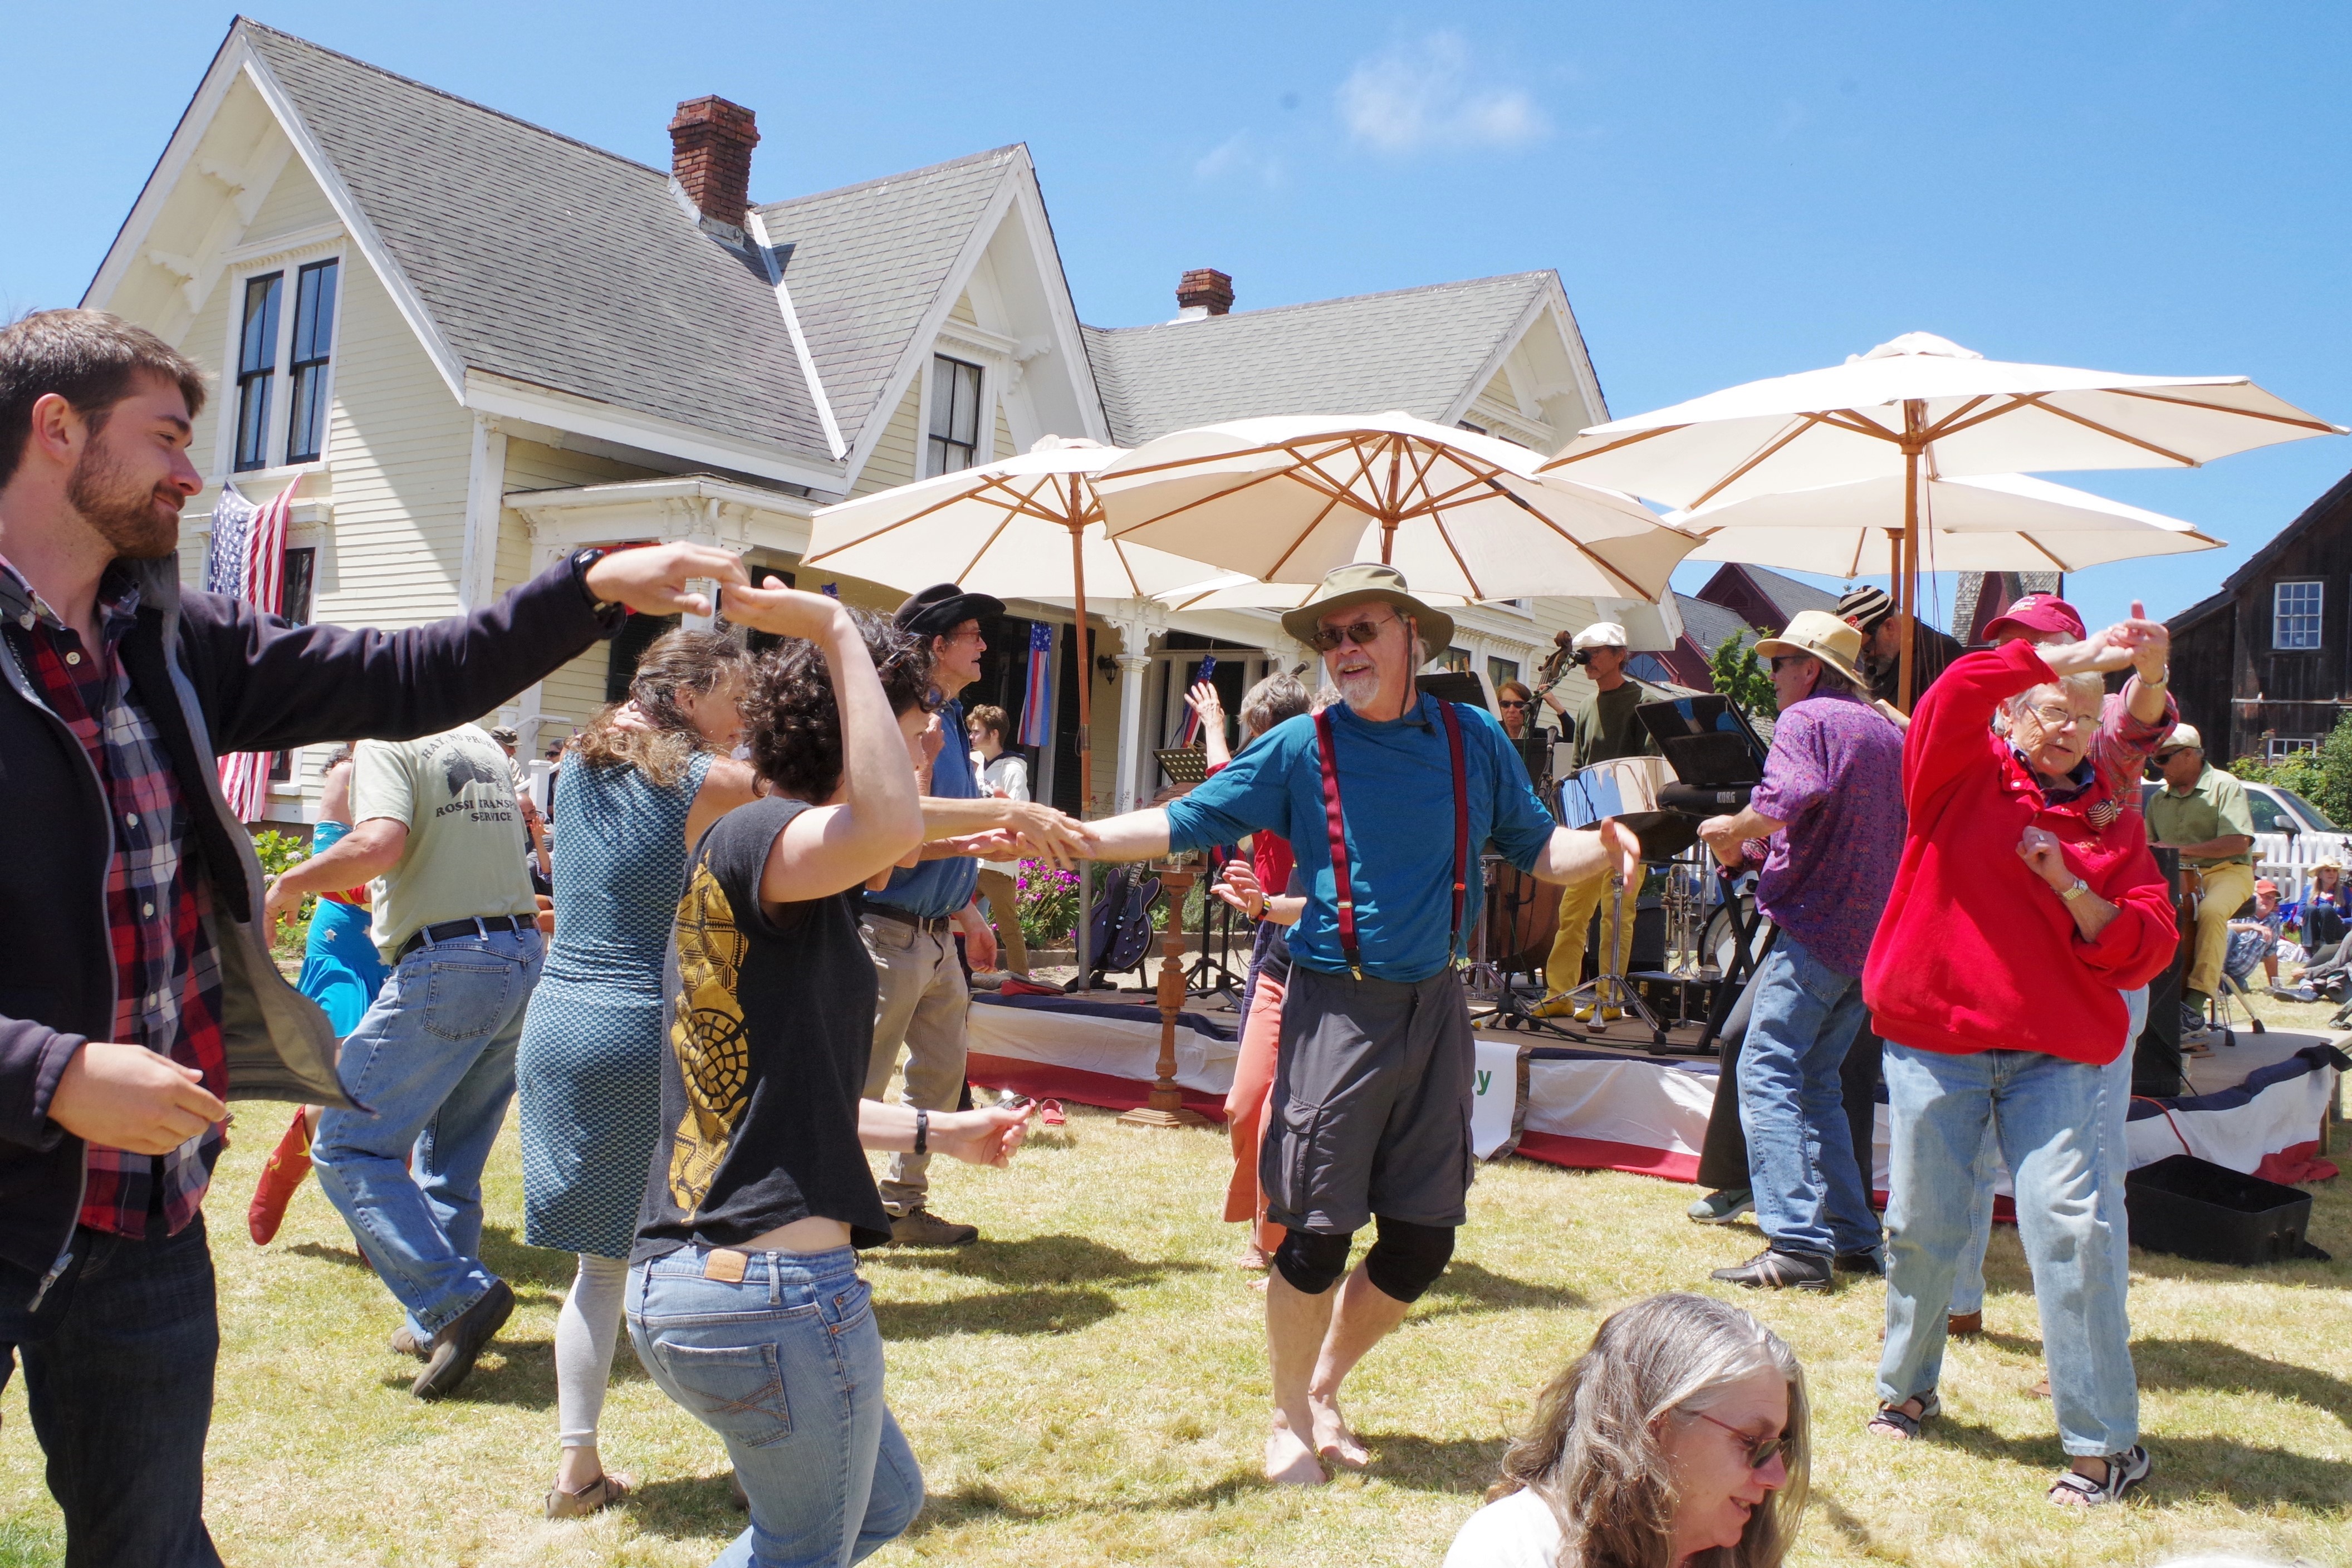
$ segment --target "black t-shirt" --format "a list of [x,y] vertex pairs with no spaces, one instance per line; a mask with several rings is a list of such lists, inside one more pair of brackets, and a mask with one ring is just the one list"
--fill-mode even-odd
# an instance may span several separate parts
[[871,1048],[877,983],[860,936],[855,890],[786,907],[772,921],[758,899],[761,872],[774,840],[806,803],[770,796],[736,808],[707,830],[689,864],[666,968],[661,1123],[631,1261],[644,1262],[688,1246],[732,1247],[798,1219],[820,1215],[847,1224],[859,1248],[887,1244],[891,1231],[857,1136],[858,1106]]

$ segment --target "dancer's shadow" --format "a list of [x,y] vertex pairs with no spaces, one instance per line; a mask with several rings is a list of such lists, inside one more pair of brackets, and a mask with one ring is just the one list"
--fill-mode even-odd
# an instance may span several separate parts
[[1517,1279],[1492,1272],[1476,1262],[1455,1258],[1423,1298],[1423,1307],[1417,1316],[1516,1310],[1526,1308],[1577,1308],[1586,1305],[1585,1299],[1573,1289]]
[[1501,1458],[1510,1442],[1503,1437],[1436,1439],[1412,1433],[1381,1433],[1359,1430],[1358,1436],[1370,1453],[1371,1462],[1363,1474],[1381,1482],[1420,1491],[1480,1496],[1498,1476]]
[[891,1250],[878,1260],[885,1268],[923,1268],[1008,1285],[1140,1285],[1156,1283],[1172,1273],[1201,1272],[1213,1266],[1196,1261],[1169,1258],[1141,1259],[1091,1237],[1066,1233],[1003,1241],[982,1240],[957,1248]]
[[2143,1340],[2133,1342],[2131,1352],[2141,1389],[2200,1389],[2260,1394],[2305,1404],[2326,1411],[2352,1427],[2352,1382],[2312,1367],[2270,1359],[2223,1342],[2205,1340]]
[[928,1492],[919,1516],[900,1539],[911,1542],[929,1533],[979,1521],[1034,1521],[1048,1517],[1050,1511],[1013,1501],[998,1488],[984,1481],[967,1481],[950,1493]]
[[646,1481],[633,1488],[626,1508],[632,1522],[640,1530],[671,1539],[718,1537],[730,1540],[748,1526],[748,1517],[732,1506],[729,1470],[722,1452],[717,1458],[718,1471],[710,1476],[673,1478]]
[[929,1301],[875,1300],[873,1312],[886,1341],[920,1340],[956,1334],[1053,1335],[1078,1331],[1118,1311],[1118,1300],[1108,1291],[1096,1287],[1041,1286]]
[[[445,1398],[450,1404],[501,1405],[522,1409],[549,1410],[555,1408],[557,1389],[552,1340],[501,1337],[493,1339],[459,1390]],[[610,1380],[614,1384],[648,1381],[648,1375],[637,1361],[624,1328],[611,1368]],[[407,1388],[419,1367],[415,1361],[387,1356],[387,1369],[378,1381],[386,1388]]]

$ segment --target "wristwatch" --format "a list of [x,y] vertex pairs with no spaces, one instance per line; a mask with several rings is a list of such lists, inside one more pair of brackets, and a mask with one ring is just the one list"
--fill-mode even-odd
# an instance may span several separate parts
[[2071,903],[2090,891],[2087,882],[2078,876],[2070,886],[2058,890],[2061,897]]
[[916,1129],[912,1153],[919,1156],[928,1154],[928,1138],[929,1114],[927,1110],[918,1109],[916,1112]]

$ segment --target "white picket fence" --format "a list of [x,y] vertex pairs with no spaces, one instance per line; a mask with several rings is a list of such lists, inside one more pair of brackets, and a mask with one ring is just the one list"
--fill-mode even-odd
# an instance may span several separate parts
[[2256,877],[2268,877],[2278,883],[2283,902],[2300,902],[2309,883],[2309,868],[2322,860],[2335,859],[2339,865],[2352,865],[2352,838],[2341,834],[2302,833],[2292,835],[2272,833],[2253,835]]

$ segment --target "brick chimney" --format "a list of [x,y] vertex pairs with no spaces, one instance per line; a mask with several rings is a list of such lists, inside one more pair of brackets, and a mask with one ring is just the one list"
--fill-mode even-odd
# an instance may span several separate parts
[[1194,268],[1181,274],[1176,294],[1180,309],[1189,315],[1195,310],[1206,316],[1223,316],[1230,311],[1234,298],[1231,276],[1213,268]]
[[673,144],[673,176],[705,218],[740,227],[749,205],[748,187],[752,150],[760,141],[753,110],[714,95],[681,102],[668,128]]

